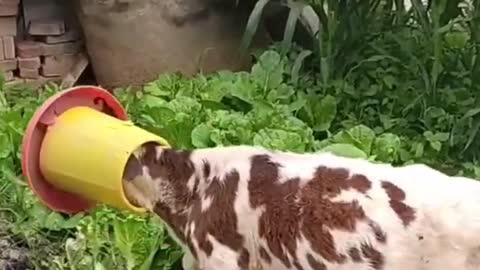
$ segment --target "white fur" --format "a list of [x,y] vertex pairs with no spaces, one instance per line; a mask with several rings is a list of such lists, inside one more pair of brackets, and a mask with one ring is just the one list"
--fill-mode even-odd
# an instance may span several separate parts
[[[270,152],[262,148],[245,146],[234,146],[197,150],[192,153],[191,158],[198,172],[201,172],[203,161],[207,160],[211,167],[211,174],[221,178],[233,169],[239,172],[240,180],[234,207],[238,222],[238,232],[245,237],[245,246],[250,254],[251,269],[276,270],[287,270],[296,268],[287,268],[267,249],[272,259],[270,266],[260,258],[258,250],[259,246],[267,247],[266,240],[258,236],[258,221],[264,209],[262,207],[255,209],[250,208],[247,185],[250,178],[250,159],[253,155],[268,154],[273,161],[282,165],[279,171],[281,183],[297,176],[302,186],[308,183],[319,166],[348,169],[351,174],[362,174],[373,184],[366,194],[372,199],[365,199],[364,195],[353,189],[343,191],[331,200],[347,202],[358,201],[368,218],[375,221],[387,235],[387,244],[380,243],[372,236],[371,229],[366,222],[360,222],[353,233],[328,228],[335,239],[336,248],[339,253],[344,253],[351,247],[363,242],[369,243],[385,256],[384,270],[480,270],[480,183],[472,179],[461,177],[450,177],[424,165],[418,164],[402,167],[393,167],[387,164],[377,164],[363,160],[340,157],[327,153],[314,153],[302,154],[275,152]],[[219,243],[212,235],[207,236],[214,247],[211,257],[198,251],[200,269],[211,270],[240,270],[237,264],[238,254],[226,246]],[[389,198],[381,185],[381,181],[391,182],[403,190],[406,195],[405,203],[415,209],[417,218],[406,228],[389,205]],[[308,240],[302,235],[297,242],[297,255],[299,263],[305,270],[312,270],[306,258],[309,253],[326,265],[328,270],[373,270],[367,263],[354,263],[348,258],[345,264],[328,263],[313,251]],[[198,189],[202,193],[207,187],[207,183],[200,181]],[[202,209],[207,210],[211,205],[205,198],[202,202]],[[423,236],[423,241],[418,240],[419,235]],[[194,246],[199,246],[193,238]],[[189,228],[193,231],[198,228]]]

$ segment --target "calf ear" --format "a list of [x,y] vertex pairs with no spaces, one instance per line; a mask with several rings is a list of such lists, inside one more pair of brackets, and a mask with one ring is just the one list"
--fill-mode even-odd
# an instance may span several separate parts
[[138,176],[142,175],[143,172],[142,165],[137,157],[133,154],[132,154],[127,161],[127,162],[124,169],[123,175],[123,179],[126,181],[131,181],[137,177]]

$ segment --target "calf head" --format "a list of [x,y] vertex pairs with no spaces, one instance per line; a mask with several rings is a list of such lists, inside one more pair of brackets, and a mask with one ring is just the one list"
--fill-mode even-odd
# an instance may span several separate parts
[[194,173],[194,167],[189,158],[190,153],[185,151],[177,151],[163,147],[155,143],[150,142],[144,144],[135,151],[129,158],[125,167],[123,175],[123,183],[125,195],[130,202],[136,206],[145,208],[160,215],[164,219],[168,218],[167,214],[177,214],[186,211],[192,197],[192,191],[188,189],[187,183]]

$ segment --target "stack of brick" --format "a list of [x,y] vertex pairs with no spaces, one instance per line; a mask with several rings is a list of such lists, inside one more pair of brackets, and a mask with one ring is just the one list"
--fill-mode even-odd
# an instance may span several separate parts
[[16,47],[18,62],[19,76],[25,80],[59,81],[62,77],[68,73],[78,60],[83,50],[83,42],[77,29],[67,29],[64,21],[57,19],[37,19],[29,22],[27,31],[28,39],[17,42]]
[[17,61],[15,51],[15,38],[17,35],[17,24],[18,20],[17,16],[19,13],[19,0],[1,0],[0,3],[0,73],[3,73],[7,81],[10,81],[14,79],[14,71],[17,70]]
[[0,0],[0,73],[4,73],[6,81],[12,84],[27,82],[38,86],[49,81],[62,82],[66,80],[70,83],[78,78],[88,64],[88,60],[85,54],[81,32],[77,23],[68,13],[62,14],[61,10],[67,10],[58,7],[59,2],[48,0],[43,1],[31,0]]

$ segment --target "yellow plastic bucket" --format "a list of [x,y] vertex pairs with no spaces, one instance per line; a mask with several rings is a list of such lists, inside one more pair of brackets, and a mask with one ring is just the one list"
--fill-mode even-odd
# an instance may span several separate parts
[[144,143],[153,141],[163,145],[169,145],[165,140],[128,122],[119,120],[110,116],[87,107],[74,107],[61,114],[56,120],[55,124],[50,126],[44,138],[40,153],[40,168],[42,173],[50,183],[61,189],[71,191],[87,199],[107,204],[117,208],[139,212],[145,211],[134,206],[127,200],[123,190],[122,177],[125,166],[130,155]]
[[37,110],[30,121],[24,136],[22,148],[22,169],[32,190],[46,206],[55,211],[71,214],[89,210],[98,203],[103,203],[116,208],[141,213],[147,210],[132,205],[127,199],[123,189],[122,177],[128,158],[138,147],[147,142],[156,142],[166,147],[170,147],[166,140],[134,125],[128,120],[125,112],[117,100],[109,93],[101,88],[90,86],[80,86],[62,92],[50,98]]

